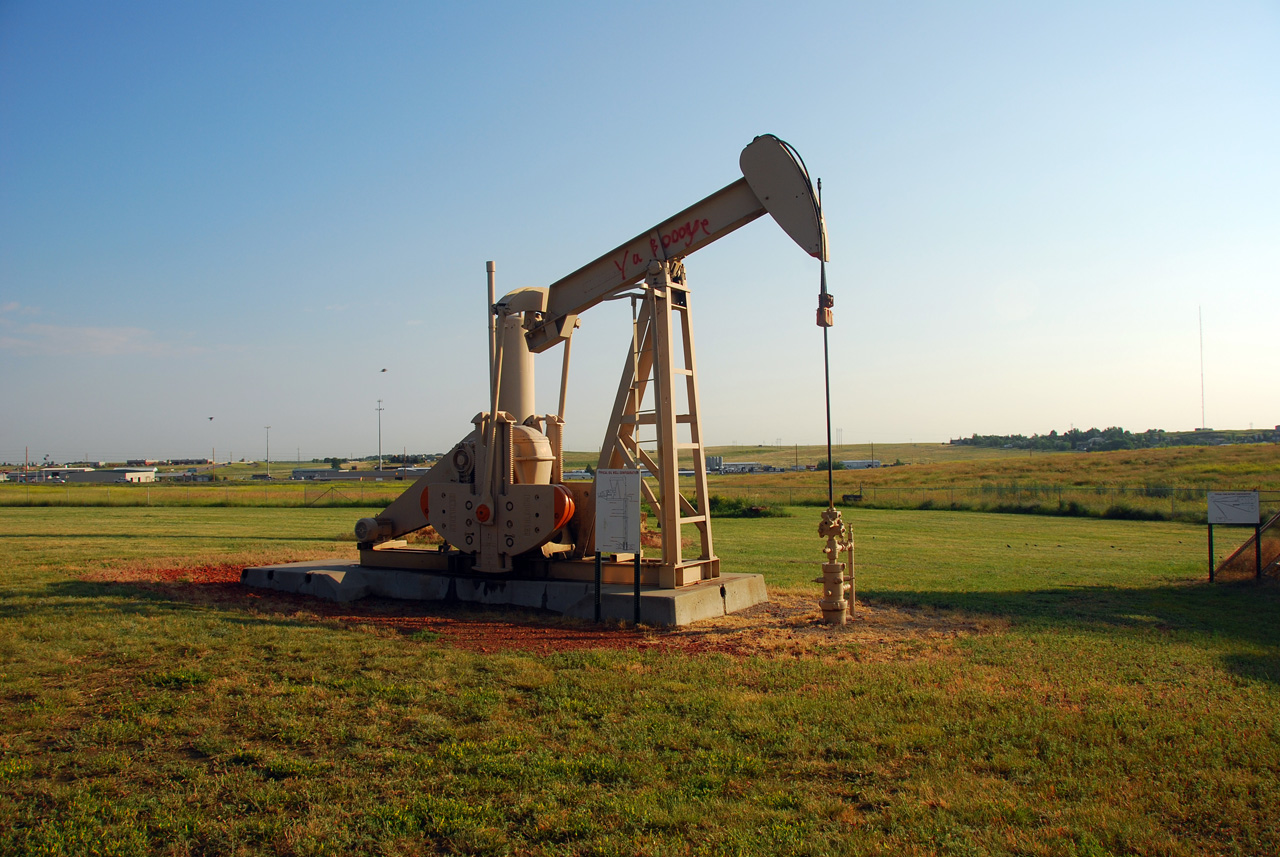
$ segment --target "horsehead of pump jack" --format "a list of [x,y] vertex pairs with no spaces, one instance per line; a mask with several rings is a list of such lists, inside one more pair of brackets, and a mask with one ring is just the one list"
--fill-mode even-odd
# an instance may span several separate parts
[[[641,575],[645,584],[674,589],[721,575],[713,546],[688,288],[683,258],[767,213],[809,254],[825,261],[828,250],[822,211],[803,161],[792,147],[771,134],[756,137],[740,154],[741,178],[546,287],[517,289],[495,300],[495,264],[488,263],[488,326],[490,378],[487,407],[472,419],[472,430],[381,514],[356,523],[362,565],[446,572],[475,572],[544,578],[590,579],[595,556],[593,483],[563,480],[562,439],[572,336],[583,313],[606,300],[631,299],[633,327],[618,339],[625,347],[621,378],[599,458],[599,468],[646,469],[653,478],[642,483],[642,493],[660,524],[661,556],[644,558]],[[534,414],[534,356],[562,344],[559,413]],[[438,551],[409,550],[398,538],[431,524],[447,543]],[[686,498],[679,483],[679,453],[693,460],[692,496]],[[695,525],[699,534],[697,555],[686,555],[680,539],[681,525]],[[617,573],[630,580],[632,557],[614,557]],[[657,437],[640,442],[640,429],[652,430]]]

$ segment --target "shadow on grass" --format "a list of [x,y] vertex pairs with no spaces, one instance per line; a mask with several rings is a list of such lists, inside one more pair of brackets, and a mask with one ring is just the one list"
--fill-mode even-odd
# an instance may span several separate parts
[[1186,634],[1269,650],[1261,653],[1223,655],[1224,666],[1236,674],[1280,685],[1280,587],[1273,582],[1250,582],[1222,584],[1194,583],[1137,588],[1093,586],[1024,591],[965,592],[953,591],[863,590],[858,596],[881,602],[997,616],[1025,626],[1093,633]]
[[[1253,582],[1213,585],[1193,583],[1138,588],[1093,586],[1024,591],[966,592],[957,591],[861,590],[860,599],[899,607],[954,611],[962,616],[999,618],[1032,630],[1095,634],[1157,641],[1186,642],[1218,650],[1224,668],[1241,677],[1280,686],[1280,585]],[[0,619],[69,611],[142,615],[203,613],[232,621],[292,627],[314,626],[317,621],[377,625],[411,635],[442,619],[457,630],[474,623],[512,630],[522,626],[573,628],[600,641],[609,637],[608,647],[627,646],[637,633],[622,627],[606,629],[533,610],[477,610],[474,605],[370,599],[340,604],[308,596],[251,589],[236,582],[132,581],[67,580],[28,589],[0,589]],[[702,635],[713,639],[720,629],[708,622]]]
[[294,627],[314,625],[314,620],[293,617],[299,606],[272,599],[262,605],[247,594],[242,605],[235,604],[234,596],[241,594],[239,584],[204,584],[188,587],[191,597],[181,597],[172,591],[172,585],[106,581],[67,580],[48,584],[40,589],[0,589],[0,620],[11,618],[22,619],[44,614],[64,614],[70,611],[82,618],[87,611],[102,615],[153,617],[162,614],[183,614],[220,612],[239,621],[263,622]]
[[415,601],[372,598],[340,603],[306,595],[258,589],[225,578],[194,581],[177,577],[161,580],[66,580],[24,590],[0,589],[0,618],[26,619],[55,614],[135,616],[198,616],[249,625],[289,628],[313,628],[320,624],[338,631],[364,626],[375,627],[420,640],[433,640],[441,630],[447,632],[451,643],[481,651],[502,648],[501,642],[521,638],[525,644],[513,648],[553,649],[557,647],[578,648],[595,643],[594,647],[623,648],[640,636],[640,631],[588,624],[553,613],[526,608],[497,609],[468,603],[448,601]]
[[[97,533],[60,533],[55,536],[45,533],[12,533],[0,534],[0,542],[9,540],[18,541],[31,539],[64,541],[73,540],[136,540],[140,538],[139,534],[126,532],[112,533],[95,532]],[[272,533],[268,535],[200,536],[202,542],[244,543],[301,541],[308,542],[327,542],[335,540],[313,535],[295,535]],[[189,545],[192,537],[186,533],[177,533],[172,535],[158,534],[147,534],[145,537],[148,542],[181,542]]]

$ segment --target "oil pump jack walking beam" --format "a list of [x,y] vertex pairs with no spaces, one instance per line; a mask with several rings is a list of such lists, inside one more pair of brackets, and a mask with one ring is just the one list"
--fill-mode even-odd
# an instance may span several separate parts
[[[643,481],[642,493],[660,521],[662,557],[646,560],[642,573],[646,583],[672,589],[720,575],[713,547],[689,292],[683,258],[767,213],[810,255],[827,260],[827,241],[821,208],[802,160],[792,147],[772,135],[762,135],[743,149],[739,163],[743,177],[549,286],[517,289],[494,301],[494,264],[489,262],[491,378],[488,407],[473,418],[473,430],[382,513],[356,523],[362,565],[444,571],[468,571],[585,579],[593,572],[586,558],[595,552],[593,486],[587,482],[563,482],[562,437],[571,338],[582,314],[602,301],[630,297],[635,308],[628,352],[598,465],[648,470],[657,487]],[[563,344],[559,413],[534,415],[533,355]],[[447,543],[441,551],[408,550],[400,537],[431,524]],[[679,483],[681,452],[689,458],[694,475],[692,500],[682,495]],[[681,526],[695,525],[700,541],[697,557],[683,556]],[[643,447],[639,430],[653,426],[652,449]],[[614,557],[620,571],[630,557]]]

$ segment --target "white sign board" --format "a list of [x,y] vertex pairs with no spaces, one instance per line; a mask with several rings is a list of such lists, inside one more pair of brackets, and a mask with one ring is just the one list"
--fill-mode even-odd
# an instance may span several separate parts
[[1230,524],[1257,525],[1260,521],[1260,512],[1259,493],[1255,491],[1234,491],[1230,492],[1208,492],[1208,524]]
[[595,530],[596,550],[602,553],[635,553],[640,551],[640,521],[641,475],[639,470],[601,469],[595,473]]

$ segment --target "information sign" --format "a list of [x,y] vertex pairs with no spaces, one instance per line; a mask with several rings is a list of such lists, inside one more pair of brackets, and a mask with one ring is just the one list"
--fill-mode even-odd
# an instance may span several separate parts
[[1232,491],[1228,492],[1208,492],[1208,524],[1229,524],[1257,526],[1260,522],[1260,512],[1259,493],[1255,491]]
[[601,553],[637,553],[641,550],[640,531],[641,474],[639,470],[601,469],[595,473],[595,528],[596,550]]

